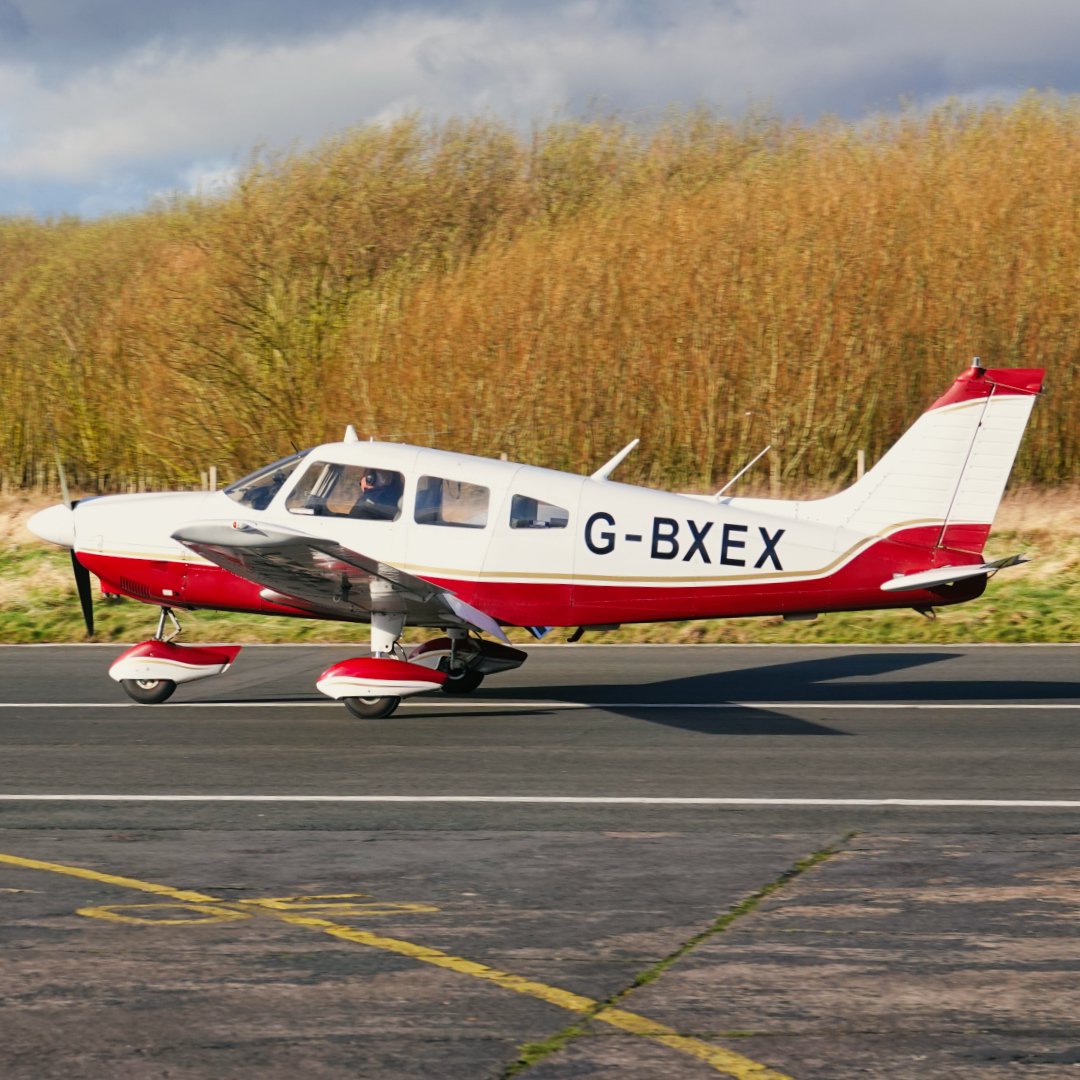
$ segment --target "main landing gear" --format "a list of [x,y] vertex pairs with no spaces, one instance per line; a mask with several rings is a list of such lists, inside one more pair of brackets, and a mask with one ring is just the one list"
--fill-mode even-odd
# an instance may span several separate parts
[[[450,695],[464,695],[478,688],[486,675],[519,667],[528,656],[524,651],[471,636],[464,627],[449,628],[444,635],[406,651],[399,642],[404,623],[403,614],[372,613],[371,656],[342,660],[324,671],[316,683],[319,691],[342,702],[352,715],[363,720],[390,717],[404,697],[439,689]],[[110,666],[109,674],[133,700],[141,704],[159,704],[170,698],[179,684],[225,673],[233,662],[241,646],[186,647],[173,641],[182,629],[171,609],[163,606],[155,636],[128,649]],[[165,635],[166,619],[172,622],[172,631]]]
[[364,720],[391,716],[403,697],[439,689],[451,695],[469,694],[480,685],[486,674],[515,668],[525,661],[527,654],[521,650],[471,637],[463,627],[450,628],[444,637],[429,641],[406,652],[399,643],[405,616],[397,614],[372,613],[371,657],[344,660],[328,668],[317,682],[318,690],[343,702],[351,714]]
[[[127,649],[111,666],[108,673],[134,701],[143,704],[159,704],[171,697],[179,683],[193,681],[224,673],[231,666],[241,646],[196,647],[179,645],[173,640],[182,630],[171,608],[162,607],[155,637]],[[173,623],[173,631],[165,636],[165,623],[167,618]]]

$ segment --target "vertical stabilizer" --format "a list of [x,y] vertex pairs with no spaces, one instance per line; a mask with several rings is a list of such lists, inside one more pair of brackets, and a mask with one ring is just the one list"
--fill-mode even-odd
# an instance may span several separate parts
[[902,530],[918,529],[931,545],[978,553],[982,551],[1035,401],[1042,388],[1043,369],[984,369],[976,360],[856,484],[835,496],[800,505],[799,517],[830,523],[867,535],[886,535]]

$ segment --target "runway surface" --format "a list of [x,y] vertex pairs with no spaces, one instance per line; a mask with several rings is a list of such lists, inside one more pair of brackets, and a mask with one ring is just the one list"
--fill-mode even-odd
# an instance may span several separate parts
[[1045,1077],[1080,1066],[1080,844],[1075,833],[1080,807],[1080,647],[536,647],[520,671],[491,678],[470,698],[416,697],[387,720],[358,721],[313,690],[316,677],[348,647],[247,647],[226,677],[183,686],[165,706],[134,706],[105,674],[117,646],[0,647],[0,996],[5,1032],[0,1074],[12,1077],[156,1076],[561,1077]]

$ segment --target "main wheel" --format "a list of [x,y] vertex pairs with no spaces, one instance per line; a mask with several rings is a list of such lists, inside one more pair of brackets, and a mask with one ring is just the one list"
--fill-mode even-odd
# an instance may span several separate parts
[[125,691],[133,700],[142,704],[158,704],[164,702],[174,693],[177,685],[175,681],[166,679],[146,680],[127,679],[121,680],[120,684]]
[[346,697],[341,699],[347,709],[353,716],[363,719],[376,719],[388,717],[395,711],[400,701],[398,697],[386,696],[388,697]]
[[448,672],[442,687],[443,692],[452,695],[463,695],[474,691],[482,682],[485,674],[473,669],[465,669],[455,672]]

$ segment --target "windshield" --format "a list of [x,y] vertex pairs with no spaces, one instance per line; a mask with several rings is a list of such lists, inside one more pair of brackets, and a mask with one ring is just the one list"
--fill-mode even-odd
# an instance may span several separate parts
[[224,493],[239,503],[257,510],[265,509],[300,462],[310,451],[304,450],[263,467],[224,488]]

